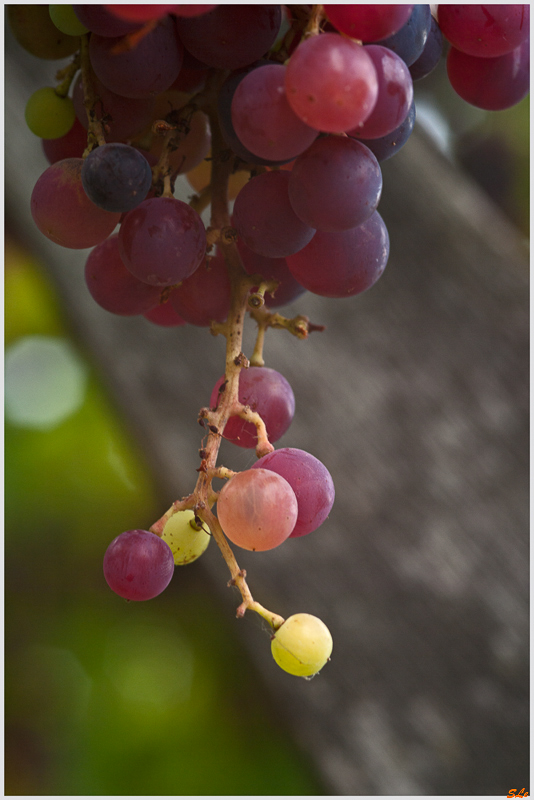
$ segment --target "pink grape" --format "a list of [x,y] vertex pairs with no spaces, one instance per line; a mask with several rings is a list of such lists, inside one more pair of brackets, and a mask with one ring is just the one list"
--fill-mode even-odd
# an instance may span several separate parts
[[87,286],[94,300],[103,308],[112,313],[125,316],[132,316],[141,314],[150,310],[159,303],[162,289],[142,282],[133,276],[125,266],[120,256],[118,244],[118,235],[114,235],[95,247],[88,257],[85,268],[85,278]]
[[319,131],[337,133],[349,130],[364,122],[370,114],[375,104],[378,93],[376,70],[365,48],[355,42],[333,33],[326,33],[308,39],[300,43],[290,58],[285,77],[285,84],[287,99],[294,113],[306,124]]
[[[240,372],[238,399],[243,405],[247,405],[261,416],[265,424],[269,440],[274,443],[287,431],[293,418],[295,410],[295,399],[290,384],[279,372],[267,367],[250,367]],[[223,433],[224,437],[242,448],[255,448],[257,444],[257,434],[255,425],[236,416],[229,419]],[[215,385],[210,400],[210,407],[215,408],[219,400],[219,388],[224,384],[224,375]]]
[[298,253],[287,258],[288,267],[296,279],[308,290],[321,296],[340,298],[357,295],[371,287],[381,276],[386,266],[389,253],[389,238],[387,230],[379,214],[376,210],[367,221],[357,227],[342,231],[330,232],[318,231],[308,245]]
[[465,54],[453,47],[450,48],[447,58],[447,73],[453,89],[467,102],[479,108],[494,111],[507,109],[521,101],[529,92],[530,42],[528,40],[510,53],[493,58],[481,58]]
[[438,18],[441,31],[448,41],[458,50],[472,56],[493,58],[507,54],[521,45],[529,37],[529,27],[530,9],[529,4],[519,5],[507,4],[469,5],[442,4],[438,5]]
[[349,229],[359,225],[369,218],[379,204],[382,188],[382,176],[378,162],[372,152],[365,146],[347,137],[327,136],[318,139],[301,155],[297,158],[288,178],[289,199],[293,210],[301,220],[316,229],[330,231]]
[[234,93],[231,105],[231,118],[233,127],[237,136],[246,149],[255,155],[271,161],[291,160],[305,150],[317,138],[317,131],[305,123],[295,113],[288,102],[284,85],[286,70],[284,66],[274,64],[260,67],[250,72],[241,80]]
[[223,322],[227,318],[231,302],[231,286],[227,268],[223,256],[218,252],[213,258],[204,260],[191,276],[186,279],[171,293],[170,302],[177,313],[188,323],[199,326],[209,326],[212,321]]
[[83,188],[81,177],[83,162],[82,158],[68,158],[53,164],[40,176],[34,188],[31,198],[31,213],[38,228],[45,236],[61,246],[73,249],[84,249],[99,244],[111,234],[119,221],[120,214],[102,210],[95,205],[87,196]]
[[364,42],[374,42],[388,37],[399,31],[408,20],[413,10],[414,5],[355,4],[336,5],[326,4],[324,8],[327,17],[337,30],[354,39],[358,39]]
[[217,504],[218,517],[224,532],[230,541],[244,549],[254,551],[267,551],[279,545],[288,538],[295,526],[298,513],[297,499],[289,483],[282,477],[274,472],[264,469],[253,469],[236,474],[226,483],[220,493]]
[[369,45],[364,48],[373,62],[376,71],[378,82],[378,94],[375,106],[371,113],[362,124],[348,131],[348,135],[364,139],[371,139],[380,138],[394,131],[406,118],[413,100],[413,82],[408,68],[404,62],[398,55],[387,48],[379,45]]
[[141,38],[134,48],[121,50],[122,38],[101,37],[96,34],[91,35],[89,46],[91,64],[97,77],[109,90],[122,97],[135,98],[148,98],[168,89],[177,78],[183,61],[183,47],[177,36],[174,20],[170,16],[157,21],[155,28]]
[[298,515],[296,523],[290,537],[296,538],[310,533],[318,528],[328,516],[333,505],[335,497],[335,489],[330,473],[318,459],[305,451],[295,448],[281,448],[261,458],[253,465],[252,469],[265,469],[273,471],[286,479],[295,493],[298,505]]
[[315,230],[297,216],[290,203],[288,192],[290,173],[286,171],[272,171],[253,177],[241,190],[235,200],[233,212],[233,223],[239,235],[250,249],[269,258],[285,257],[302,249],[313,237]]
[[119,249],[125,265],[139,280],[158,286],[169,286],[184,280],[197,269],[204,257],[207,243],[204,225],[199,215],[187,204],[174,198],[160,197],[146,200],[125,215],[119,234]]
[[270,49],[276,38],[281,24],[281,11],[279,5],[242,4],[244,5],[218,5],[212,10],[199,16],[185,18],[179,16],[177,22],[178,33],[187,51],[206,65],[222,69],[235,69],[246,66],[262,57]]
[[105,580],[115,593],[128,600],[142,601],[154,598],[168,586],[174,573],[174,559],[171,549],[161,538],[150,532],[143,530],[130,530],[121,534],[113,540],[106,550],[103,565]]

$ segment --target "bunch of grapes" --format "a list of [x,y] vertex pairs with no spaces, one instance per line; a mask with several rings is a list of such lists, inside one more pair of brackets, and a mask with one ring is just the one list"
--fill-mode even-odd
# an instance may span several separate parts
[[[250,551],[266,551],[319,529],[334,503],[334,486],[328,469],[313,455],[295,448],[273,446],[290,427],[296,405],[287,378],[264,364],[263,349],[267,329],[282,328],[301,339],[322,328],[301,315],[288,319],[275,310],[307,291],[332,299],[354,296],[370,288],[383,274],[389,255],[388,231],[377,209],[382,191],[381,162],[395,155],[407,141],[415,124],[413,82],[428,75],[442,57],[444,36],[450,44],[446,63],[452,87],[468,102],[485,109],[504,109],[524,98],[529,89],[529,5],[443,5],[433,18],[429,5],[136,5],[8,6],[9,19],[17,40],[33,55],[46,59],[73,58],[58,75],[58,86],[41,88],[29,98],[25,116],[31,131],[41,138],[50,166],[38,180],[31,198],[32,217],[43,234],[64,248],[94,248],[86,261],[85,278],[91,297],[108,312],[126,316],[143,315],[149,322],[166,327],[203,326],[226,339],[226,367],[198,421],[205,427],[196,486],[147,530],[124,531],[109,545],[104,558],[104,575],[110,587],[123,598],[137,602],[155,597],[167,587],[176,568],[198,559],[215,538],[242,598],[237,614],[256,610],[270,625],[274,660],[289,673],[309,678],[331,658],[332,637],[322,621],[308,614],[295,614],[286,620],[255,602],[229,543]],[[250,469],[237,473],[216,463],[222,437],[242,448],[254,449],[259,460]],[[247,312],[259,329],[250,359],[242,350],[243,328]],[[174,197],[174,183],[184,174],[195,193],[188,204]],[[200,214],[210,205],[212,214],[207,229]],[[214,477],[226,481],[219,492],[213,486]]]

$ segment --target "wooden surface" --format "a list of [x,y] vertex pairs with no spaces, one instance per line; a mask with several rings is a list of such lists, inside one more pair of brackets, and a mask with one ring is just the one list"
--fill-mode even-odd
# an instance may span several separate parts
[[[284,616],[305,610],[322,618],[333,632],[334,650],[331,663],[311,682],[286,676],[265,653],[266,645],[257,625],[235,622],[264,679],[266,688],[302,750],[315,762],[329,795],[506,795],[510,787],[528,787],[528,521],[528,262],[518,235],[466,179],[417,132],[398,157],[383,165],[385,191],[379,208],[391,234],[391,260],[379,284],[361,297],[339,301],[307,295],[288,309],[328,327],[303,343],[280,331],[269,333],[266,347],[267,365],[282,371],[294,389],[298,409],[292,427],[277,446],[296,446],[314,453],[330,469],[336,486],[336,502],[329,520],[314,534],[263,554],[237,553],[240,565],[247,568],[253,593],[260,602]],[[6,66],[6,207],[9,221],[48,264],[76,332],[102,372],[119,407],[140,440],[161,487],[162,509],[194,487],[201,433],[195,418],[222,371],[224,343],[198,327],[167,332],[140,320],[115,318],[95,306],[85,288],[81,269],[87,254],[54,247],[32,225],[27,204],[31,189],[46,165],[34,138],[23,129],[22,107],[31,87],[43,84],[38,63],[17,53]],[[210,580],[232,616],[239,598],[226,588],[227,569],[215,547],[203,559]],[[220,463],[238,470],[252,463],[254,455],[225,444]]]

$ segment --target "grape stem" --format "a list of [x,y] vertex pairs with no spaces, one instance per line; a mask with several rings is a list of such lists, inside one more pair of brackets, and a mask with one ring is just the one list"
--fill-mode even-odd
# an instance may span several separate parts
[[75,76],[80,69],[80,53],[76,53],[75,57],[71,63],[56,73],[56,80],[61,81],[54,90],[57,95],[63,98],[67,97],[70,87]]
[[106,144],[106,142],[102,120],[97,119],[95,108],[97,99],[94,89],[94,74],[91,66],[89,54],[89,34],[84,34],[81,38],[80,60],[84,98],[84,105],[87,111],[88,123],[88,146],[83,155],[84,159],[89,154],[96,144],[100,146]]

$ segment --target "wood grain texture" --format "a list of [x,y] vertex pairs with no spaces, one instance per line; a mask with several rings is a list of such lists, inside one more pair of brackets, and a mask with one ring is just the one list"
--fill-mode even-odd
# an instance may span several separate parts
[[[237,553],[240,564],[248,570],[252,592],[261,603],[285,616],[305,610],[322,618],[333,632],[334,650],[331,663],[311,682],[284,675],[265,654],[265,643],[255,626],[236,622],[277,707],[282,710],[297,742],[316,764],[329,795],[505,795],[510,787],[528,786],[528,315],[527,260],[519,236],[482,195],[417,132],[401,153],[384,166],[384,193],[380,208],[391,235],[391,260],[379,284],[361,297],[338,301],[307,295],[290,308],[328,327],[303,343],[281,332],[270,332],[266,347],[267,365],[281,371],[293,386],[298,407],[294,422],[278,445],[306,448],[330,469],[337,489],[334,510],[320,531],[264,554]],[[54,247],[32,226],[27,203],[32,186],[46,164],[22,121],[23,99],[34,85],[36,67],[18,54],[6,67],[6,190],[8,219],[49,267],[77,335],[101,371],[118,406],[140,440],[161,488],[162,506],[193,489],[202,432],[195,419],[222,370],[224,343],[201,328],[165,331],[140,320],[115,318],[95,306],[84,287],[82,269],[86,254]],[[203,557],[208,575],[231,615],[239,600],[226,586],[227,570],[214,547]],[[221,462],[232,469],[244,469],[255,457],[225,443]]]

